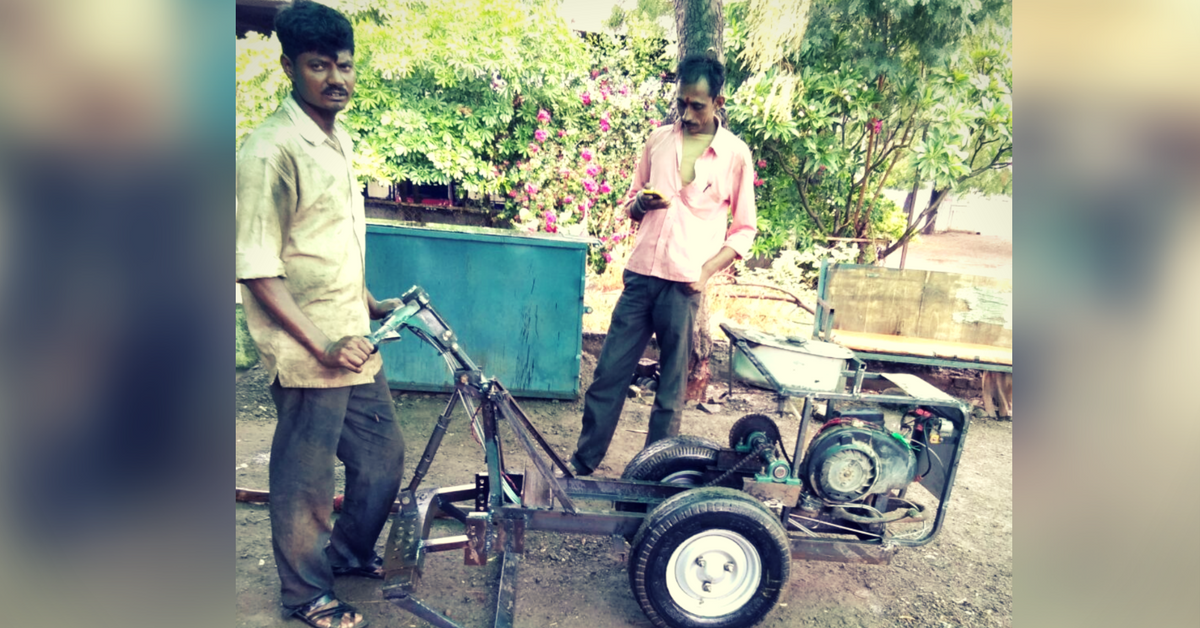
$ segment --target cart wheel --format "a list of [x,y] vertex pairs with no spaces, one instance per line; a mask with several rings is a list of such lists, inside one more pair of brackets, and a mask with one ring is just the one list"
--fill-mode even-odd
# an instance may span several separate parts
[[706,487],[687,491],[663,502],[651,512],[635,538],[630,555],[629,569],[631,588],[640,606],[654,625],[665,628],[727,628],[752,626],[762,620],[776,604],[790,574],[790,548],[785,531],[778,519],[761,503],[739,491],[723,487]]
[[[692,487],[702,486],[705,469],[716,463],[720,445],[713,441],[698,436],[676,436],[657,441],[648,446],[630,460],[620,479],[650,481]],[[615,502],[615,510],[631,512],[647,512],[646,504],[626,502]]]

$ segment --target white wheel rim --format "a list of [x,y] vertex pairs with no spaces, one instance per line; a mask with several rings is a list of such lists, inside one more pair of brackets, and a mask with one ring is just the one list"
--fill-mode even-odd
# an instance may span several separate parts
[[762,563],[758,552],[746,538],[735,532],[717,529],[699,533],[686,540],[673,552],[666,569],[666,585],[672,600],[684,611],[702,617],[719,617],[737,611],[754,596],[762,577]]

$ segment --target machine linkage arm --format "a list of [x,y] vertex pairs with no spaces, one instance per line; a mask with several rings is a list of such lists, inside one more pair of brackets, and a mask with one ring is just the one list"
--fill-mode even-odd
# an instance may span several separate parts
[[455,333],[431,304],[428,294],[421,287],[413,286],[400,297],[403,305],[392,312],[375,332],[367,337],[376,347],[383,342],[398,339],[398,330],[404,327],[429,344],[442,355],[450,360],[456,374],[463,371],[470,372],[479,372],[479,368],[461,348]]

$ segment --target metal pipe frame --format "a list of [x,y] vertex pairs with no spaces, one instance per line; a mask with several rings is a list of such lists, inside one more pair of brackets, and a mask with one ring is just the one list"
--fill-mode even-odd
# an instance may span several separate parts
[[[456,388],[431,437],[411,483],[399,496],[400,510],[393,522],[385,553],[384,598],[438,628],[463,628],[412,596],[428,553],[462,549],[466,565],[486,565],[492,552],[499,552],[496,605],[493,614],[495,628],[511,628],[515,615],[516,583],[524,545],[524,533],[529,530],[582,534],[631,536],[639,530],[647,514],[612,510],[584,510],[575,501],[605,501],[643,503],[652,506],[690,487],[649,482],[574,477],[501,383],[487,378],[458,345],[453,333],[429,303],[424,292],[417,287],[405,294],[404,321],[386,321],[392,330],[406,328],[433,346],[455,367]],[[888,564],[897,547],[928,544],[941,528],[971,418],[961,401],[860,393],[863,380],[879,377],[865,372],[862,366],[844,374],[851,380],[851,392],[814,391],[782,386],[749,349],[745,342],[730,335],[730,389],[732,393],[732,357],[736,346],[774,387],[782,404],[800,418],[790,477],[801,478],[804,440],[816,400],[903,403],[943,409],[958,419],[957,445],[949,465],[934,524],[921,539],[854,539],[819,537],[789,530],[790,552],[792,559]],[[471,400],[479,402],[483,426],[486,472],[478,475],[475,484],[420,490],[416,488],[435,457],[456,405],[471,409]],[[525,507],[525,475],[506,472],[498,427],[502,420],[509,425],[561,510],[554,507]],[[430,538],[431,521],[440,517],[454,518],[465,525],[464,534]],[[505,495],[503,483],[512,481],[512,488],[521,492],[521,503],[514,503]],[[791,399],[804,398],[803,410],[798,413]],[[472,500],[470,513],[453,504]],[[781,517],[786,524],[791,507],[786,507]]]

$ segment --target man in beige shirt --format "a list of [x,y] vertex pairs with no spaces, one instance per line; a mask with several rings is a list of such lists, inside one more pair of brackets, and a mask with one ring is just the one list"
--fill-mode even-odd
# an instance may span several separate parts
[[[382,578],[382,562],[373,549],[398,493],[405,449],[380,358],[367,339],[370,318],[382,318],[399,304],[396,300],[377,302],[365,285],[365,217],[362,196],[351,167],[351,140],[335,116],[348,104],[354,89],[353,30],[344,15],[323,5],[301,1],[280,11],[274,24],[283,49],[281,64],[294,85],[292,95],[245,140],[237,159],[236,279],[241,282],[248,326],[272,382],[271,390],[278,414],[269,467],[270,507],[273,549],[282,587],[281,601],[288,614],[319,628],[354,628],[367,624],[361,614],[332,596],[335,574]],[[341,517],[331,526],[335,457],[345,463],[345,496]]]

